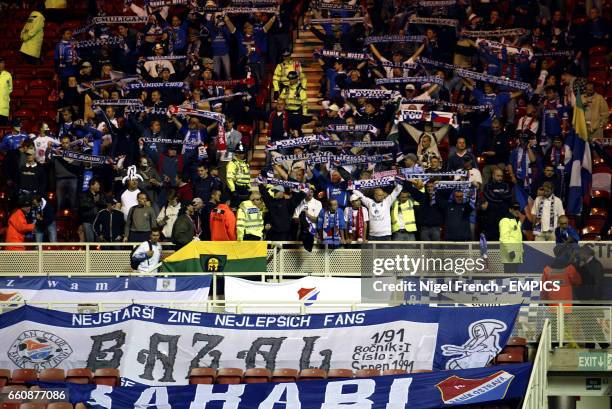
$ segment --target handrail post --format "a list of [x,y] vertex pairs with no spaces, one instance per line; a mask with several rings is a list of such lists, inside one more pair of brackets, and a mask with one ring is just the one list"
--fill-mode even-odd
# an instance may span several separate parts
[[565,332],[564,325],[564,310],[563,305],[561,302],[559,305],[558,303],[557,319],[558,339],[559,347],[563,347],[564,339],[564,330]]
[[91,258],[90,251],[90,243],[88,242],[86,243],[85,244],[85,274],[89,276],[90,270],[91,272],[90,267]]
[[38,243],[37,245],[38,265],[38,272],[41,276],[43,273],[43,269],[44,265],[43,260],[43,254],[42,243]]
[[218,272],[214,271],[212,273],[212,277],[213,295],[213,302],[215,302],[216,304],[217,298],[217,273]]

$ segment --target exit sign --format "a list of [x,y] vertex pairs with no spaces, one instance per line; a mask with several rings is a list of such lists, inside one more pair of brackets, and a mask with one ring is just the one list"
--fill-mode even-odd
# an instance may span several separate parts
[[612,353],[600,352],[589,352],[585,353],[578,353],[578,367],[580,370],[591,371],[612,371]]

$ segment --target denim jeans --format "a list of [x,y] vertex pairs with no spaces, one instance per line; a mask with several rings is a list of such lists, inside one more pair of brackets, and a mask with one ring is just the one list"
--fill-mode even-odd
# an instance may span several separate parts
[[78,182],[77,178],[66,178],[64,179],[58,179],[56,182],[56,186],[57,204],[59,210],[70,209],[75,208],[77,203]]
[[83,223],[83,228],[85,236],[85,241],[89,243],[96,242],[98,241],[94,231],[93,224],[91,223]]
[[38,244],[44,242],[45,234],[47,235],[47,242],[53,243],[57,242],[57,233],[56,222],[52,222],[43,230],[35,229],[35,239]]
[[422,241],[440,241],[441,234],[440,233],[440,227],[433,227],[423,226],[422,228],[421,226],[420,239]]

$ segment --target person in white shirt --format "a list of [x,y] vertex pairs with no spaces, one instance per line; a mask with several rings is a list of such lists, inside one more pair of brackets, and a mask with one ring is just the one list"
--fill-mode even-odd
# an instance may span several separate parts
[[314,187],[310,186],[306,191],[306,195],[305,197],[296,208],[293,214],[293,219],[299,220],[301,212],[305,212],[307,221],[309,225],[312,229],[316,230],[316,224],[318,220],[318,216],[322,209],[322,203],[314,197]]
[[38,163],[44,164],[47,160],[46,153],[49,148],[60,145],[60,141],[46,134],[49,132],[49,127],[45,122],[41,126],[40,133],[37,135],[31,134],[30,138],[31,138],[34,145],[35,151],[35,158]]
[[175,222],[178,216],[181,205],[178,201],[175,191],[172,190],[168,192],[168,201],[167,205],[162,208],[156,220],[158,226],[162,226],[162,233],[164,238],[171,238],[172,234],[172,230]]
[[560,216],[565,215],[561,199],[557,197],[553,193],[553,185],[549,182],[545,182],[538,190],[538,194],[531,209],[531,213],[535,218],[533,231],[535,236],[535,241],[555,241],[555,230],[558,224],[558,220]]
[[127,222],[127,219],[130,209],[138,204],[137,196],[141,192],[138,188],[138,179],[132,179],[127,181],[127,189],[122,193],[121,198],[121,209],[124,215],[124,218]]
[[158,243],[161,237],[161,229],[152,227],[149,240],[142,242],[136,249],[132,255],[132,260],[141,260],[138,266],[137,271],[141,273],[158,273],[158,265],[161,259],[162,246]]
[[369,229],[368,240],[373,240],[386,241],[391,240],[392,235],[391,214],[391,206],[402,190],[402,184],[397,184],[391,194],[387,195],[382,189],[378,188],[374,190],[374,200],[364,196],[359,190],[354,190],[354,194],[359,198],[368,210],[369,214]]
[[161,77],[161,74],[164,69],[168,69],[171,76],[176,73],[173,65],[171,61],[167,59],[162,58],[164,54],[164,47],[160,44],[156,44],[154,48],[155,57],[160,58],[153,60],[149,60],[144,63],[144,69],[146,70],[150,77],[155,78]]
[[346,208],[344,213],[345,219],[346,232],[345,236],[348,242],[367,242],[368,228],[369,217],[367,209],[363,207],[359,196],[354,193],[350,196],[351,208]]

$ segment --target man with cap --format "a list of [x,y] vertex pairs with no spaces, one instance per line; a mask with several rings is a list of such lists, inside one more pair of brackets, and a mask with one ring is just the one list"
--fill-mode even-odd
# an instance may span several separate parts
[[78,82],[81,83],[91,81],[95,78],[94,77],[92,73],[93,72],[93,68],[92,64],[88,61],[85,61],[81,63],[81,64],[77,77]]
[[93,222],[93,228],[98,241],[115,242],[121,242],[123,237],[125,226],[125,220],[122,212],[116,208],[118,200],[111,196],[110,196],[103,199],[105,207],[98,212]]
[[237,207],[239,203],[249,197],[250,193],[250,184],[251,180],[250,175],[250,168],[249,164],[246,160],[246,151],[241,142],[236,147],[232,160],[227,164],[226,175],[227,184],[231,193],[232,203],[233,207]]
[[273,78],[273,83],[274,99],[277,100],[282,90],[290,85],[289,73],[294,72],[297,74],[296,79],[299,79],[303,89],[306,89],[307,85],[307,80],[301,66],[300,62],[291,58],[291,51],[287,49],[282,54],[283,61],[275,67]]
[[155,79],[161,76],[163,69],[168,69],[171,75],[175,73],[175,69],[170,60],[161,58],[164,56],[164,47],[158,42],[154,47],[154,57],[158,59],[153,60],[145,61],[143,66],[148,76]]
[[286,101],[286,109],[289,115],[289,129],[301,131],[302,125],[311,121],[312,119],[308,114],[308,98],[306,88],[298,81],[298,74],[296,71],[292,71],[287,74],[287,76],[289,83],[280,93],[280,98]]
[[25,151],[26,157],[26,163],[18,169],[17,182],[18,193],[32,195],[36,194],[43,195],[46,193],[45,186],[46,188],[46,181],[47,177],[42,168],[35,160],[35,152],[33,148],[29,148]]
[[[26,215],[30,213],[31,207],[31,200],[26,196],[19,197],[19,208],[15,210],[8,220],[8,223],[5,240],[8,243],[25,243],[25,234],[33,232],[36,226],[36,223],[28,223]],[[9,246],[4,249],[10,251],[22,251],[26,249],[22,246]]]
[[189,243],[197,236],[194,220],[199,218],[195,214],[195,207],[193,201],[191,202],[186,202],[182,203],[178,216],[173,226],[171,236],[172,241],[176,246],[177,250]]
[[351,207],[345,209],[344,213],[345,219],[346,232],[345,237],[348,242],[359,242],[357,243],[367,242],[369,217],[368,210],[362,205],[360,197],[354,193],[350,197],[350,201]]
[[259,190],[265,205],[268,210],[267,217],[270,227],[265,238],[269,241],[289,241],[293,239],[291,236],[291,224],[292,216],[297,205],[301,202],[305,195],[302,191],[297,191],[289,198],[285,197],[285,187],[278,185],[273,187],[272,192],[273,196],[269,193],[263,180],[260,176],[257,180],[259,184]]
[[10,94],[12,93],[13,89],[12,75],[7,71],[5,69],[5,62],[4,58],[0,56],[0,126],[3,126],[7,124],[10,110]]
[[241,203],[237,211],[237,240],[240,241],[246,240],[255,241],[259,241],[263,239],[264,232],[263,207],[263,203],[260,192],[252,192],[249,200],[246,200]]

